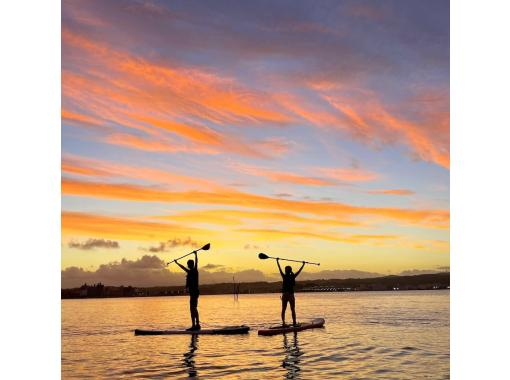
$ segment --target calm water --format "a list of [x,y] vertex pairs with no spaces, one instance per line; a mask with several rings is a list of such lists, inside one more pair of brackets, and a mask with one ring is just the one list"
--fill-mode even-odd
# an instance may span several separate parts
[[278,322],[280,306],[279,294],[255,295],[241,295],[238,302],[234,302],[233,296],[200,296],[199,307],[203,328],[228,324],[249,324],[253,330],[249,335],[229,336],[133,336],[134,328],[166,328],[189,327],[188,299],[183,297],[132,298],[86,300],[62,300],[62,378],[177,378],[198,377],[206,379],[244,378],[248,379],[273,378],[411,379],[449,379],[449,291],[409,291],[405,292],[308,293],[296,294],[298,321],[323,316],[326,320],[325,328],[269,337],[259,337],[255,331],[260,327]]

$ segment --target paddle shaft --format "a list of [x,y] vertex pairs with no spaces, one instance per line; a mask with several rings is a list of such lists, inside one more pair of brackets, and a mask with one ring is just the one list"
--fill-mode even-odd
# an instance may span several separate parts
[[176,261],[188,256],[195,253],[199,253],[197,252],[203,249],[201,248],[198,249],[193,251],[180,257],[173,260],[167,263],[167,265],[171,264],[172,262],[176,262]]
[[316,263],[312,262],[302,261],[289,259],[277,258],[269,256],[267,257],[275,260],[277,259],[285,261],[289,261],[293,262],[304,263],[313,265],[317,265],[320,266],[320,263]]

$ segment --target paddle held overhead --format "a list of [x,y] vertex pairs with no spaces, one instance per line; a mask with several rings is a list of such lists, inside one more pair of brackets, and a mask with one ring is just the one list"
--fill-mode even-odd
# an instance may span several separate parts
[[202,247],[187,254],[173,260],[167,263],[166,265],[168,265],[181,259],[192,254],[197,253],[201,250],[209,250],[210,248],[210,243],[208,243]]
[[273,257],[271,257],[267,255],[264,253],[259,253],[258,257],[263,260],[268,259],[277,259],[285,261],[289,261],[294,262],[303,263],[320,266],[320,263],[316,263],[312,262],[303,261],[288,259]]

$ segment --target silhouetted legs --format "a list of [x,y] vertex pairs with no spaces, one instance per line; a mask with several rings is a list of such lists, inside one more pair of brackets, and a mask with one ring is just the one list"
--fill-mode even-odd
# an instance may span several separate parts
[[195,307],[190,310],[191,311],[191,315],[192,325],[194,326],[198,326],[200,325],[199,318],[199,313],[197,307]]
[[198,295],[190,295],[190,312],[192,324],[192,329],[200,329],[199,315],[198,308]]
[[285,316],[287,305],[288,300],[286,300],[282,295],[282,309],[281,314],[282,324],[284,327],[285,323]]
[[294,294],[290,293],[283,293],[282,296],[282,309],[281,313],[282,325],[285,325],[285,316],[287,305],[287,303],[290,303],[291,310],[293,322],[294,326],[296,324],[295,299]]
[[296,320],[295,303],[295,299],[293,295],[289,301],[291,309],[292,316],[293,322],[294,327],[296,324]]

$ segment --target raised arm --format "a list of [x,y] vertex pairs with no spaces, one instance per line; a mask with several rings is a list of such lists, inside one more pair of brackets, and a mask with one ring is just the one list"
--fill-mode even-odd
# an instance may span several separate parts
[[189,269],[180,264],[176,259],[175,262],[182,270],[184,270],[187,274],[189,271]]
[[198,271],[198,260],[197,251],[194,251],[195,261],[195,267]]
[[303,261],[301,268],[296,272],[295,277],[296,277],[300,274],[303,269],[305,265],[305,262]]
[[279,262],[279,258],[276,259],[279,270],[280,273],[283,278],[284,276],[284,274],[282,270]]

